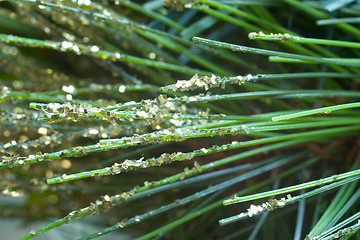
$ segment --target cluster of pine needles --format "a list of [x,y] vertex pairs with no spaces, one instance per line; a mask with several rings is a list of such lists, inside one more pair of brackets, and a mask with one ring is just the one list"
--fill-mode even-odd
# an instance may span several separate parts
[[[331,0],[310,1],[294,0],[162,0],[140,1],[120,0],[108,1],[86,0],[0,0],[0,121],[0,217],[8,219],[21,219],[25,225],[41,222],[43,226],[24,235],[17,235],[18,239],[48,238],[52,232],[62,239],[231,239],[300,239],[315,240],[360,238],[356,233],[359,229],[360,127],[360,54],[359,1]],[[12,199],[3,205],[2,199]]]

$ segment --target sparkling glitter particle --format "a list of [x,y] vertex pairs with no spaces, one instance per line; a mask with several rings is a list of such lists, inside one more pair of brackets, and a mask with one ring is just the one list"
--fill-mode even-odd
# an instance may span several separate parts
[[124,93],[125,92],[125,88],[127,88],[123,85],[122,85],[120,86],[119,87],[119,91],[120,93]]
[[38,129],[38,133],[42,135],[47,135],[47,131],[48,133],[47,128],[41,127]]
[[156,58],[156,54],[152,52],[153,53],[149,53],[149,58],[151,59],[155,59]]
[[68,100],[69,101],[73,99],[71,94],[67,94],[66,96],[66,100]]
[[90,50],[92,52],[98,52],[99,51],[99,47],[95,45],[91,47]]
[[79,0],[76,2],[80,5],[90,6],[91,2],[90,0]]
[[20,196],[20,192],[12,191],[11,194],[12,197],[19,197]]
[[72,43],[67,41],[63,41],[61,45],[63,47],[61,48],[67,49],[73,46],[73,44]]
[[249,74],[245,76],[247,77],[246,78],[249,80],[250,80],[254,77],[250,74]]
[[94,135],[99,133],[100,132],[96,129],[90,129],[89,132],[89,134]]
[[75,45],[72,47],[73,51],[75,51],[77,53],[81,52],[80,51],[79,47]]
[[75,87],[73,85],[65,86],[65,84],[62,88],[63,91],[68,93],[73,94],[75,90]]

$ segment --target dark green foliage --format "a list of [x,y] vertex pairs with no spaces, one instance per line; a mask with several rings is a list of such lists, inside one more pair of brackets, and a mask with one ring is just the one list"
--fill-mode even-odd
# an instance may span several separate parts
[[[360,115],[359,66],[360,31],[357,27],[359,5],[352,1],[302,1],[298,0],[214,1],[210,0],[96,1],[85,0],[48,1],[15,0],[0,2],[0,184],[3,196],[0,200],[0,217],[19,218],[28,224],[40,221],[45,225],[23,236],[17,234],[18,239],[49,238],[52,231],[64,239],[112,239],[116,238],[135,239],[266,239],[356,239],[359,226],[358,186],[360,157],[359,146]],[[1,204],[6,195],[11,202]],[[78,223],[82,230],[74,230]]]

